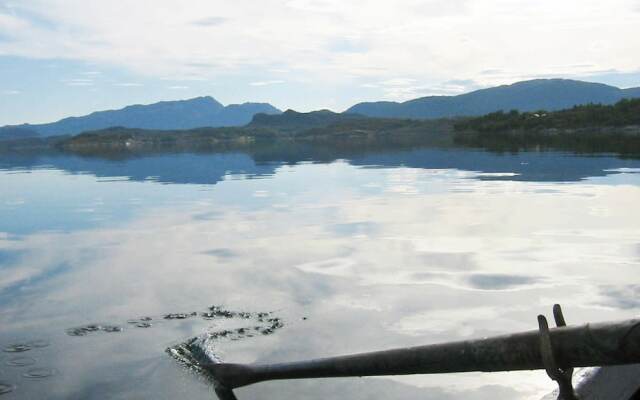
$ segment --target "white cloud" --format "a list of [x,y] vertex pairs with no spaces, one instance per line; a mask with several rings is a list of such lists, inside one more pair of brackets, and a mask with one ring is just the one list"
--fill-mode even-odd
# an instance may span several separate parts
[[74,79],[70,79],[62,81],[67,85],[70,86],[93,86],[95,82],[91,79],[83,78],[76,78]]
[[[164,76],[160,78],[161,80],[168,81],[204,81],[208,80],[207,78],[202,76],[196,75],[174,75],[170,76]],[[193,63],[189,64],[193,66]]]
[[21,93],[22,92],[18,90],[14,90],[8,89],[10,90],[2,90],[2,94],[7,95],[17,95]]
[[363,84],[359,87],[368,88],[376,88],[381,90],[383,98],[390,100],[401,101],[432,95],[456,95],[484,87],[476,81],[470,80],[451,80],[440,83],[432,82],[421,82],[415,79],[409,78],[393,78],[383,81]]
[[21,31],[29,28],[30,24],[26,21],[22,19],[17,17],[10,12],[8,13],[4,13],[0,12],[0,31],[5,35],[9,35],[13,32],[17,31]]
[[212,17],[209,17],[196,20],[191,22],[191,24],[198,26],[204,27],[208,27],[215,26],[222,24],[228,20],[226,18],[218,17],[214,17],[216,16]]
[[406,78],[392,78],[394,79],[390,79],[380,82],[381,87],[382,86],[389,87],[399,87],[412,86],[416,83],[416,79]]
[[[0,54],[40,58],[64,58],[120,66],[147,77],[188,77],[211,80],[227,76],[246,75],[248,82],[261,83],[254,80],[276,70],[287,71],[293,80],[335,85],[383,82],[401,76],[415,81],[389,92],[391,96],[403,96],[412,85],[415,93],[422,86],[433,86],[455,79],[467,79],[484,86],[511,82],[525,77],[549,75],[576,76],[598,70],[613,69],[624,72],[638,69],[640,14],[628,12],[638,7],[637,0],[614,0],[604,3],[598,0],[542,0],[535,2],[504,0],[406,0],[395,2],[368,0],[264,0],[258,7],[254,1],[214,2],[207,0],[187,0],[179,4],[172,0],[155,0],[152,6],[136,0],[22,0],[13,4],[11,12],[0,8],[0,35],[11,39],[0,42]],[[456,91],[448,84],[444,91]]]
[[167,89],[176,90],[185,90],[190,88],[188,86],[178,85],[174,85],[172,86],[168,86]]
[[115,83],[114,86],[125,87],[141,87],[144,85],[140,83],[126,82],[122,82],[120,83]]
[[267,86],[280,84],[285,83],[283,80],[269,80],[267,81],[261,81],[251,82],[250,85],[253,86]]

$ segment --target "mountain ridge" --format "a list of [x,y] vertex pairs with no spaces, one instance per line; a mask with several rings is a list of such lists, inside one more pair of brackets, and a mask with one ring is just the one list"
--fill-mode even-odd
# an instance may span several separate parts
[[163,101],[145,105],[141,104],[130,105],[119,109],[98,111],[82,116],[67,117],[51,123],[37,124],[8,125],[0,128],[0,137],[11,138],[21,135],[25,135],[45,137],[61,135],[72,135],[88,131],[118,126],[133,128],[165,130],[188,129],[209,126],[221,127],[228,126],[241,126],[250,122],[254,115],[259,113],[272,114],[280,114],[280,110],[267,103],[251,103],[233,104],[225,106],[210,96],[203,96],[185,100]]
[[361,115],[349,113],[338,113],[325,109],[308,112],[299,112],[289,109],[278,115],[256,114],[246,127],[255,128],[278,129],[284,131],[296,131],[313,128],[323,127],[340,122],[357,119],[366,119],[367,117]]
[[[0,127],[0,140],[68,135],[114,127],[135,128],[153,130],[182,130],[206,127],[226,127],[250,125],[277,125],[281,128],[292,129],[325,125],[329,123],[356,117],[430,119],[479,116],[498,111],[509,111],[513,109],[523,112],[540,110],[553,111],[590,103],[613,104],[622,99],[640,97],[640,87],[624,89],[604,84],[565,79],[537,79],[478,90],[455,96],[429,96],[401,102],[384,101],[358,103],[341,113],[335,113],[329,110],[320,110],[307,113],[296,113],[290,109],[284,113],[268,103],[250,103],[223,105],[211,96],[203,96],[185,100],[163,101],[147,105],[139,104],[131,105],[115,110],[97,111],[84,116],[68,117],[52,123],[12,125]],[[268,118],[272,115],[283,115],[283,118]]]
[[428,96],[401,102],[384,101],[359,103],[347,109],[344,113],[355,113],[370,117],[409,118],[423,119],[468,116],[478,116],[502,110],[534,111],[543,109],[549,111],[564,109],[583,104],[594,103],[610,105],[624,98],[640,97],[640,88],[621,89],[614,86],[597,83],[565,79],[535,79],[478,90],[455,96]]

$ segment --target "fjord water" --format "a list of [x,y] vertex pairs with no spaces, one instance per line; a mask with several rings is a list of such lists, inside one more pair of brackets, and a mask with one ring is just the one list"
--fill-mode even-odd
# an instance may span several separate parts
[[[228,362],[276,362],[457,340],[535,329],[537,313],[549,314],[553,303],[562,303],[569,324],[637,317],[640,294],[640,161],[606,156],[582,156],[551,152],[504,154],[452,149],[415,149],[411,150],[350,154],[297,154],[293,156],[235,153],[182,153],[119,158],[86,158],[61,154],[0,157],[0,347],[0,381],[11,391],[0,396],[9,399],[172,399],[176,398],[207,399],[215,395],[207,381],[166,355],[165,349],[197,336],[248,323],[239,318],[206,318],[163,319],[168,313],[206,312],[211,305],[248,313],[269,312],[285,325],[271,334],[258,333],[235,340],[222,337],[210,344],[215,355]],[[476,373],[427,376],[270,382],[236,390],[239,399],[537,399],[554,387],[542,371],[489,374]],[[84,336],[69,336],[70,329],[92,325],[122,327],[122,331],[90,331]],[[148,316],[151,326],[130,324]],[[15,345],[27,343],[29,349],[20,353]]]

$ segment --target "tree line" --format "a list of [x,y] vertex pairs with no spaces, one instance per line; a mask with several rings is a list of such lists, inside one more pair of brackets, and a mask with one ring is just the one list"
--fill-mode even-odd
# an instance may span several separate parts
[[634,125],[640,125],[640,99],[624,99],[613,105],[591,104],[574,106],[573,108],[551,112],[541,110],[533,112],[520,112],[514,109],[508,112],[500,111],[491,113],[480,117],[467,119],[459,121],[455,124],[456,131],[496,132],[521,131],[536,131],[552,129],[561,130],[606,127],[618,127]]

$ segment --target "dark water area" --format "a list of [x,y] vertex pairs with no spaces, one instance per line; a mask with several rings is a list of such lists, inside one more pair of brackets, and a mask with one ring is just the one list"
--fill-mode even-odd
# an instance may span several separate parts
[[[60,153],[0,155],[0,398],[49,399],[215,398],[209,380],[178,353],[187,344],[202,350],[202,356],[232,362],[278,362],[431,343],[536,329],[536,314],[548,313],[554,303],[562,303],[569,324],[636,317],[640,308],[640,212],[640,161],[608,155],[578,155],[559,152],[496,153],[448,148],[336,150],[294,146],[241,152],[140,154],[91,158]],[[538,399],[554,387],[543,371],[323,380],[262,383],[236,391],[240,399],[304,398],[385,399]]]

